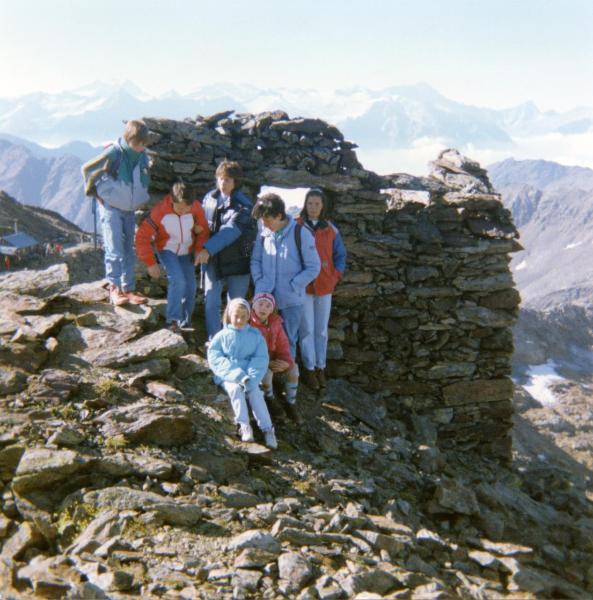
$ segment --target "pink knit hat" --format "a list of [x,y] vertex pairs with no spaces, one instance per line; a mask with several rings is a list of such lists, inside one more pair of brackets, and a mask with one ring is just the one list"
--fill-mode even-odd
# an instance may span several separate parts
[[276,302],[274,296],[269,293],[263,292],[255,295],[252,300],[252,306],[254,306],[258,301],[262,300],[266,300],[272,303],[272,310],[274,310],[276,306]]

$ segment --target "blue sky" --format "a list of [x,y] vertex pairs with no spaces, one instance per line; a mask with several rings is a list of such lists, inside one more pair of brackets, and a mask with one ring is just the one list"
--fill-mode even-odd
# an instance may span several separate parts
[[306,87],[332,89],[356,85],[375,88],[425,81],[452,99],[483,106],[506,107],[531,99],[542,109],[566,109],[581,105],[593,106],[593,2],[589,0],[304,0],[297,1],[135,0],[0,0],[0,98],[38,91],[60,92],[98,80],[129,79],[153,95],[175,88],[182,93],[206,84],[230,80],[268,87]]

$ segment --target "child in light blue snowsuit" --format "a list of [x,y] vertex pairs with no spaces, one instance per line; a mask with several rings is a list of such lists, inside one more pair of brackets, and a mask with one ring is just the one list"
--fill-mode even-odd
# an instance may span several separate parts
[[258,425],[264,434],[266,445],[271,448],[277,447],[274,429],[260,384],[267,371],[269,360],[266,342],[260,332],[249,324],[250,304],[242,298],[235,298],[228,303],[223,319],[224,328],[213,337],[209,345],[207,355],[209,365],[215,376],[216,383],[222,386],[228,394],[235,416],[235,422],[240,425],[242,442],[253,442],[253,431],[249,421],[248,400]]

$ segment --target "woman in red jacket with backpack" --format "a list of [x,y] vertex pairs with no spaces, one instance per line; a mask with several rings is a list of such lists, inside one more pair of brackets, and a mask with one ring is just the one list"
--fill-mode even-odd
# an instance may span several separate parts
[[195,304],[196,292],[195,255],[200,252],[209,235],[208,225],[201,204],[194,199],[190,188],[183,183],[175,183],[172,189],[172,193],[165,196],[151,211],[150,215],[139,225],[135,241],[137,256],[147,265],[149,275],[154,278],[160,277],[160,268],[155,256],[155,249],[160,263],[165,269],[168,281],[166,318],[167,326],[177,333],[183,328],[191,327],[191,319]]
[[303,369],[302,375],[304,383],[313,389],[323,388],[326,384],[325,372],[328,340],[328,327],[331,308],[332,294],[345,269],[346,263],[346,250],[338,229],[328,219],[328,209],[326,196],[322,190],[314,188],[307,192],[303,208],[297,221],[310,230],[314,237],[321,264],[321,269],[316,279],[307,286],[303,314],[299,331],[299,346]]

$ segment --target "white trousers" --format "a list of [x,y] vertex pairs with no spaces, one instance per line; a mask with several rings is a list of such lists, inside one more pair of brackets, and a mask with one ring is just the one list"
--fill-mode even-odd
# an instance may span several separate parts
[[246,392],[240,384],[228,382],[224,381],[222,385],[229,396],[237,424],[249,424],[249,415],[247,401],[248,400],[256,420],[257,424],[261,431],[268,431],[273,427],[269,412],[262,391],[258,388],[252,391]]
[[328,327],[331,309],[332,295],[330,294],[320,296],[307,294],[306,293],[303,313],[299,330],[299,343],[301,358],[304,367],[308,370],[312,370],[316,368],[326,368],[326,363],[328,336]]

